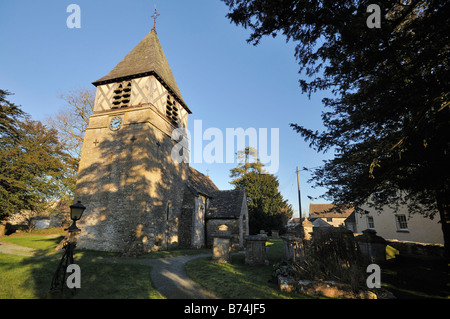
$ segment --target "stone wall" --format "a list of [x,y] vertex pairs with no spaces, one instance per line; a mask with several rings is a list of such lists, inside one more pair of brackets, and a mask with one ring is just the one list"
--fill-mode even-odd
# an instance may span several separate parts
[[421,255],[425,256],[444,257],[444,246],[441,244],[433,244],[421,243],[406,241],[400,241],[390,239],[392,240],[386,240],[388,244],[398,250],[401,255]]
[[[205,246],[205,225],[206,203],[206,197],[202,195],[197,195],[193,204],[193,215],[191,231],[192,231],[192,239],[191,248],[201,248]],[[185,225],[180,225],[183,227]]]
[[190,190],[185,186],[184,194],[181,211],[179,223],[179,231],[178,231],[180,247],[187,248],[192,248],[192,226],[194,210],[194,203],[196,197],[191,190]]
[[6,219],[5,224],[7,233],[12,233],[18,230],[27,230],[36,227],[36,222],[42,219],[49,220],[49,227],[68,227],[72,222],[70,219],[70,211],[53,213],[49,211],[38,214],[32,211],[24,211],[17,213],[13,214]]
[[[174,248],[179,244],[178,233],[187,169],[187,164],[177,164],[172,161],[171,152],[175,144],[165,130],[164,125],[160,123],[163,119],[152,108],[146,107],[133,110],[96,115],[91,121],[85,136],[79,170],[77,185],[76,200],[80,200],[87,208],[82,218],[78,224],[81,231],[78,241],[79,248],[109,251],[122,251],[137,248],[144,251]],[[117,131],[111,131],[108,127],[109,119],[113,116],[121,115],[124,120],[123,127]]]

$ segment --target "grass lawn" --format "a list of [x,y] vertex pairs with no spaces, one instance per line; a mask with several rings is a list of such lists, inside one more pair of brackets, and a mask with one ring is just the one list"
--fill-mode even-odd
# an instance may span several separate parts
[[267,256],[270,265],[264,266],[251,266],[245,265],[245,254],[233,254],[231,263],[219,263],[212,261],[211,257],[195,259],[187,263],[186,268],[187,274],[195,281],[222,298],[229,299],[296,299],[311,298],[313,297],[301,294],[285,293],[281,292],[272,277],[273,263],[280,261],[282,257],[283,243],[281,239],[274,239],[267,242],[269,249]]
[[[267,242],[269,248],[267,256],[270,263],[268,266],[245,266],[245,257],[242,253],[233,255],[231,264],[214,263],[210,257],[195,259],[186,264],[186,271],[191,278],[221,298],[244,299],[300,299],[313,297],[301,294],[281,293],[272,277],[273,264],[281,260],[283,244],[281,238]],[[51,230],[45,232],[19,233],[8,236],[0,237],[1,241],[32,248],[38,251],[37,256],[29,257],[0,254],[0,299],[40,299],[49,298],[48,293],[53,275],[62,256],[61,252],[54,253],[54,249],[65,233],[65,231]],[[163,298],[153,286],[150,275],[151,267],[137,264],[107,263],[106,258],[120,258],[119,254],[80,250],[76,249],[74,255],[75,261],[81,268],[81,287],[72,298],[87,299],[159,299]],[[399,299],[408,298],[449,298],[449,271],[447,263],[442,259],[407,256],[402,256],[390,260],[381,267],[382,273],[381,278],[382,286],[390,291]],[[138,258],[164,258],[210,252],[210,250],[180,250],[148,253]]]
[[[51,297],[48,293],[54,273],[62,256],[61,252],[54,254],[53,250],[62,238],[59,233],[53,234],[20,233],[13,236],[3,236],[0,240],[32,248],[38,250],[38,256],[28,257],[0,254],[0,299],[42,299]],[[72,298],[79,299],[88,299],[92,298],[99,299],[159,299],[163,298],[153,286],[150,277],[150,266],[93,261],[93,256],[109,257],[113,254],[84,251],[75,251],[74,255],[75,263],[81,267],[81,287]]]
[[[162,299],[161,295],[153,288],[150,276],[150,267],[139,265],[131,265],[91,262],[75,256],[76,262],[82,269],[81,278],[81,287],[73,297],[76,299],[88,299],[92,298],[101,299],[113,299],[117,298],[124,299],[130,298],[137,299]],[[43,299],[51,297],[48,294],[52,278],[59,262],[59,258],[31,257],[25,257],[0,254],[0,299]]]

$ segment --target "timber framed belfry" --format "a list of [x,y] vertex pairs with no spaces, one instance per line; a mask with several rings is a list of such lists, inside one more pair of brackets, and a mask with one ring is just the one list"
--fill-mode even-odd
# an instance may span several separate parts
[[[208,177],[190,167],[188,163],[172,161],[171,150],[178,142],[171,139],[172,131],[177,128],[188,128],[188,115],[192,113],[183,98],[170,68],[154,27],[135,48],[106,75],[93,83],[97,90],[94,107],[84,139],[78,174],[76,196],[87,208],[80,224],[81,231],[77,246],[87,249],[107,251],[119,251],[133,255],[154,250],[175,248],[181,246],[197,248],[207,246],[207,212],[209,205],[221,192]],[[237,238],[248,234],[248,223],[246,199],[244,194],[235,198],[241,203],[231,203],[242,210],[233,215],[236,220],[247,224],[238,228]],[[206,185],[210,191],[201,191],[194,185]]]

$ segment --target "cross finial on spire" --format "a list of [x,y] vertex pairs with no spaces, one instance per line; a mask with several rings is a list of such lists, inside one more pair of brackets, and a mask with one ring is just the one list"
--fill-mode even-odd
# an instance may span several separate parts
[[151,16],[154,20],[153,30],[152,28],[152,30],[156,31],[156,21],[157,17],[161,14],[157,13],[156,4],[155,6],[155,13]]

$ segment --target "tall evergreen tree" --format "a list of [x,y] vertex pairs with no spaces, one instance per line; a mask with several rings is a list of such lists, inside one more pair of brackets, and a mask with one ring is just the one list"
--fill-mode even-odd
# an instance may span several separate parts
[[268,174],[264,170],[264,165],[259,160],[256,149],[248,147],[236,153],[240,163],[237,167],[230,170],[230,175],[233,179],[230,183],[234,185],[236,189],[240,189],[245,188],[248,202],[249,222],[250,234],[257,234],[261,230],[271,231],[272,229],[283,230],[293,214],[292,208],[283,197],[279,191],[279,182],[275,175]]
[[48,201],[58,198],[64,191],[64,181],[67,168],[71,160],[71,156],[64,152],[58,140],[56,131],[47,129],[42,123],[30,120],[28,115],[23,112],[19,107],[8,101],[6,97],[9,93],[0,90],[0,117],[1,121],[0,128],[0,220],[4,219],[11,214],[23,210],[33,210],[38,211],[44,208]]
[[7,91],[0,89],[0,138],[3,139],[9,137],[13,137],[18,138],[19,136],[18,120],[26,114],[16,105],[7,100],[7,96],[12,94]]

